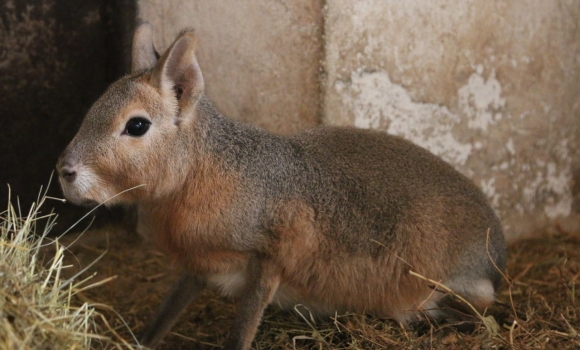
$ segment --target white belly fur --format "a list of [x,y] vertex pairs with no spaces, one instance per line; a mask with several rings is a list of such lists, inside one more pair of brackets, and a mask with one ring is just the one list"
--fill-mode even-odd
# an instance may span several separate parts
[[[337,311],[329,307],[308,301],[290,285],[285,284],[279,286],[271,303],[283,309],[293,310],[298,305],[303,305],[299,309],[301,313],[307,312],[311,313],[314,317],[320,317],[333,315]],[[208,277],[208,281],[211,286],[217,289],[220,294],[229,298],[236,298],[241,295],[246,283],[246,277],[243,271],[236,271],[228,273],[212,275]]]

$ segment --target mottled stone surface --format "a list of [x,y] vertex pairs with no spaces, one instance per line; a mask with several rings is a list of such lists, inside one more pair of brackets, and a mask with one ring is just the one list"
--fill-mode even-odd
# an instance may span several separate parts
[[250,122],[280,134],[289,134],[319,124],[320,106],[319,62],[323,55],[322,34],[322,0],[276,1],[250,0],[238,2],[191,0],[168,1],[158,0],[138,0],[139,15],[153,24],[157,48],[164,50],[184,27],[194,27],[199,41],[198,58],[206,83],[206,92],[221,112],[233,118]]
[[403,136],[443,157],[476,182],[484,191],[502,219],[508,237],[512,238],[539,228],[556,219],[573,215],[579,210],[579,187],[580,93],[580,7],[578,1],[570,0],[491,1],[487,0],[451,1],[359,1],[337,0],[329,2],[326,8],[325,45],[324,123],[378,129]]

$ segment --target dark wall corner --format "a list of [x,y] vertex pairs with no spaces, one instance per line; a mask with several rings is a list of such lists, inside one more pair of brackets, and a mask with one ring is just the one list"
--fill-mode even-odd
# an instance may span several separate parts
[[[41,185],[46,185],[59,155],[75,134],[87,110],[113,80],[126,73],[128,69],[130,40],[135,20],[136,5],[134,0],[84,0],[25,0],[16,1],[0,0],[0,211],[5,209],[8,198],[8,184],[10,184],[13,203],[17,195],[24,211],[36,200]],[[59,227],[64,228],[78,219],[87,209],[63,205],[55,201],[48,201],[46,211],[53,207],[59,215]],[[55,176],[49,191],[50,196],[62,197],[57,181]]]

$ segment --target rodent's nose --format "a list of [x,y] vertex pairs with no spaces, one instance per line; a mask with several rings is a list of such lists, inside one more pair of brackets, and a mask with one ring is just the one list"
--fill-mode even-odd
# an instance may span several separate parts
[[77,175],[76,167],[68,166],[69,165],[65,165],[60,168],[59,173],[60,177],[69,183],[73,183],[76,179]]
[[78,173],[78,168],[79,160],[77,152],[71,149],[70,144],[66,150],[62,153],[57,162],[56,168],[59,175],[62,181],[66,181],[68,183],[72,183],[76,180]]

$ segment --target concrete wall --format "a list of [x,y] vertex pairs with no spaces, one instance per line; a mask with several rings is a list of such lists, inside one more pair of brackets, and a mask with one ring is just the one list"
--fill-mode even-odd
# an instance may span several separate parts
[[209,96],[226,115],[263,126],[275,132],[287,134],[319,123],[374,128],[403,136],[441,156],[473,180],[482,188],[501,217],[509,238],[536,230],[559,218],[577,215],[580,208],[580,166],[578,144],[580,137],[580,3],[576,0],[496,0],[434,1],[422,0],[388,1],[381,0],[281,1],[253,0],[241,2],[139,0],[139,15],[155,25],[157,46],[164,49],[182,27],[196,27],[200,41],[199,58],[207,83]]
[[511,0],[428,1],[420,0],[396,1],[360,1],[337,0],[329,2],[326,13],[326,65],[324,123],[380,129],[403,136],[443,157],[472,179],[482,188],[501,217],[509,237],[529,232],[561,216],[568,216],[579,210],[578,189],[574,183],[579,181],[580,97],[580,2],[573,0]]
[[187,27],[194,27],[199,39],[198,59],[206,82],[206,92],[223,114],[252,123],[281,134],[289,134],[319,124],[321,112],[320,107],[319,61],[323,58],[322,31],[322,0],[279,1],[247,0],[238,2],[193,0],[167,1],[162,0],[139,0],[138,4],[139,16],[153,24],[156,46],[161,51],[170,45],[179,31]]

